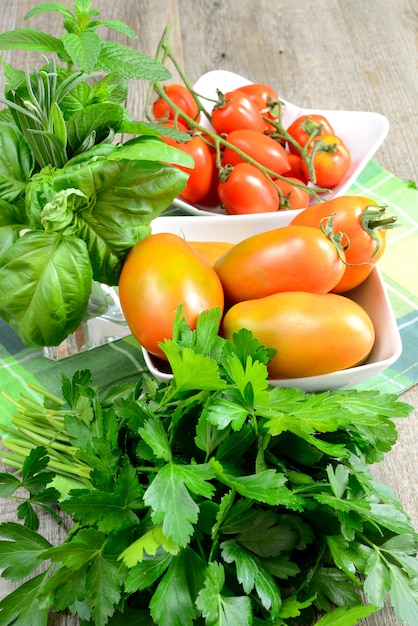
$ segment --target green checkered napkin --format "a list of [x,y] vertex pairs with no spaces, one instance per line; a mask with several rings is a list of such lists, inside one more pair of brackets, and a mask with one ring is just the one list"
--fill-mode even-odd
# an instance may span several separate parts
[[[400,180],[382,168],[372,160],[360,175],[348,192],[354,195],[364,195],[388,206],[391,214],[398,215],[401,227],[388,231],[388,248],[379,263],[393,307],[403,342],[403,351],[399,360],[382,374],[364,383],[361,388],[377,388],[382,391],[399,394],[418,382],[418,281],[416,272],[418,241],[418,192],[412,185]],[[92,372],[94,383],[99,387],[107,386],[118,378],[135,375],[145,367],[141,351],[135,339],[131,336],[57,362],[44,358],[42,350],[26,348],[9,326],[0,319],[0,389],[7,392],[14,400],[22,393],[39,398],[28,386],[29,381],[60,395],[62,373],[69,378],[79,369],[88,369]],[[0,422],[8,423],[15,407],[0,395]]]

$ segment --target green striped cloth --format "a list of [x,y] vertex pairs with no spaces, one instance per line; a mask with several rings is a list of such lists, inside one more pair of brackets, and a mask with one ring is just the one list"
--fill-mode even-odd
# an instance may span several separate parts
[[[391,214],[398,214],[401,227],[388,231],[388,248],[379,263],[393,307],[403,342],[403,353],[396,363],[381,375],[366,382],[362,386],[398,394],[418,382],[418,280],[415,272],[418,242],[418,192],[413,185],[399,180],[372,160],[363,171],[348,192],[357,195],[364,195],[388,206]],[[99,387],[104,387],[121,378],[134,376],[145,367],[141,351],[135,339],[130,336],[72,357],[57,361],[46,359],[41,349],[26,348],[9,326],[0,319],[0,389],[16,400],[22,392],[30,396],[39,397],[27,386],[30,381],[60,395],[62,374],[70,378],[76,370],[88,369],[92,372],[94,383]],[[0,395],[0,423],[8,423],[14,411],[13,405]]]

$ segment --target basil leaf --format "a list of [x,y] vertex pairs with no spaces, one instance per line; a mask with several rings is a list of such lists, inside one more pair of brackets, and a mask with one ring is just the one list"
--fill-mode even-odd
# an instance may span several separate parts
[[24,216],[19,211],[19,203],[11,204],[5,201],[0,198],[0,256],[16,241],[20,238],[20,231],[28,226]]
[[114,135],[118,130],[122,121],[126,115],[124,107],[117,104],[107,102],[87,106],[82,109],[69,120],[67,124],[67,152],[69,157],[78,153],[83,147],[86,140],[91,136],[93,137],[93,145],[108,141],[113,139]]
[[150,223],[160,212],[164,210],[183,189],[188,175],[177,168],[155,162],[122,160],[116,161],[101,159],[76,167],[65,167],[53,177],[53,184],[56,192],[71,188],[79,189],[88,199],[85,203],[81,201],[76,214],[78,230],[76,234],[86,242],[92,265],[94,280],[108,284],[117,284],[123,260],[131,247],[150,233]]
[[57,345],[78,327],[86,311],[92,284],[92,271],[86,245],[82,240],[71,236],[41,231],[29,231],[7,250],[1,258],[0,275],[0,314],[18,333],[25,344],[29,346],[40,346]]
[[23,194],[30,178],[33,167],[33,158],[29,146],[22,133],[12,124],[1,121],[0,124],[0,195],[2,199],[12,203]]

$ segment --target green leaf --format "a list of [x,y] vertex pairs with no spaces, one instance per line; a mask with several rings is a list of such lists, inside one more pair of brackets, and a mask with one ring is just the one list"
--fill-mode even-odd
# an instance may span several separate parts
[[73,15],[62,3],[52,2],[41,3],[37,5],[27,12],[24,18],[26,20],[35,15],[38,15],[46,12],[50,12],[55,11],[60,13],[65,20],[75,20]]
[[86,31],[79,34],[70,33],[62,36],[61,40],[68,55],[72,60],[74,64],[78,65],[82,70],[89,75],[96,66],[101,50],[101,44],[100,39],[96,33],[90,31]]
[[107,41],[102,43],[101,52],[98,60],[97,67],[102,70],[129,78],[148,80],[165,81],[170,79],[171,75],[169,71],[155,59],[140,52],[116,42]]
[[136,33],[125,23],[119,20],[111,19],[105,20],[99,20],[96,22],[98,26],[103,26],[110,29],[126,35],[129,37],[137,39]]
[[62,509],[73,515],[75,519],[83,524],[96,525],[100,531],[106,533],[126,527],[138,524],[138,518],[135,511],[143,507],[142,498],[143,487],[138,482],[136,471],[129,465],[123,466],[111,492],[105,492],[94,490],[84,491],[78,495],[76,491],[71,492],[69,497],[61,505]]
[[309,592],[317,591],[317,596],[314,604],[321,610],[329,612],[334,605],[339,606],[354,606],[360,603],[360,598],[356,589],[351,582],[347,580],[345,573],[333,567],[321,567],[314,575],[309,588]]
[[180,348],[172,341],[167,339],[159,344],[166,356],[170,364],[174,377],[173,385],[177,391],[183,393],[188,391],[205,389],[210,390],[215,390],[225,388],[225,382],[221,378],[217,362],[211,358],[199,354],[195,354],[191,348]]
[[234,476],[226,472],[218,461],[211,459],[210,463],[214,468],[218,479],[225,484],[236,489],[242,496],[272,505],[283,505],[293,509],[301,509],[301,502],[298,497],[290,492],[285,486],[286,478],[281,474],[271,469],[260,472],[256,474],[243,476]]
[[45,559],[44,552],[52,546],[43,536],[35,532],[29,528],[15,522],[5,522],[0,525],[0,535],[9,541],[0,541],[0,568],[4,569],[2,576],[11,580],[17,581],[27,576],[37,569]]
[[330,613],[321,618],[316,624],[316,626],[355,626],[361,618],[365,618],[373,614],[377,609],[377,607],[370,605],[367,606],[361,605],[353,607],[339,607]]
[[23,464],[22,469],[22,485],[33,494],[38,494],[44,489],[45,485],[51,482],[55,475],[52,471],[46,471],[50,459],[47,453],[46,448],[42,446],[38,446],[30,451]]
[[153,555],[144,554],[144,558],[130,569],[125,584],[125,591],[132,594],[137,591],[144,590],[152,586],[155,581],[165,572],[172,560],[173,556],[170,553],[160,550]]
[[45,558],[49,558],[54,562],[62,562],[65,567],[75,570],[82,568],[86,564],[94,560],[94,558],[101,554],[106,538],[104,534],[92,528],[81,530],[60,546],[53,547],[44,553]]
[[342,464],[338,464],[335,469],[330,465],[326,466],[328,478],[334,495],[338,498],[342,498],[343,495],[348,485],[350,474],[346,467]]
[[44,53],[47,52],[53,52],[61,55],[64,51],[63,44],[61,40],[40,31],[24,28],[17,28],[12,31],[8,31],[0,34],[0,50],[11,50],[16,49],[36,51]]
[[418,626],[418,588],[417,584],[413,587],[412,582],[407,578],[402,570],[395,566],[389,564],[390,580],[390,599],[396,616],[400,623],[406,622],[407,626]]
[[13,494],[20,486],[20,480],[13,475],[5,472],[0,472],[0,497],[6,498]]
[[28,346],[48,346],[57,345],[78,327],[86,310],[91,288],[91,266],[84,241],[75,237],[50,234],[40,231],[32,231],[27,233],[9,248],[1,259],[0,274],[0,314],[14,329]]
[[[70,157],[82,151],[85,151],[85,144],[91,140],[95,145],[113,138],[114,134],[118,131],[125,114],[124,108],[119,104],[107,102],[88,105],[73,115],[67,124],[68,142],[68,151]],[[116,147],[114,152],[117,152]]]
[[133,543],[128,546],[119,556],[127,567],[131,568],[144,560],[146,560],[147,556],[156,556],[157,552],[160,547],[166,552],[173,555],[177,555],[180,549],[171,540],[164,536],[161,527],[157,526],[152,528]]
[[152,449],[156,457],[164,460],[168,462],[171,460],[172,456],[171,450],[167,434],[165,431],[162,421],[158,417],[153,417],[146,420],[143,427],[139,427],[138,431],[143,439]]
[[234,354],[226,360],[225,365],[228,375],[235,384],[241,393],[243,399],[246,399],[247,386],[251,386],[253,401],[249,406],[258,405],[264,405],[268,404],[269,394],[267,390],[268,386],[268,373],[266,365],[258,361],[253,361],[252,357],[248,355],[244,365],[237,355]]
[[164,535],[168,537],[177,545],[182,547],[186,546],[193,532],[193,524],[197,523],[199,508],[197,504],[190,495],[189,490],[209,498],[213,491],[213,486],[206,482],[213,477],[213,472],[209,465],[183,466],[175,465],[170,463],[165,465],[158,473],[144,494],[144,503],[152,508],[152,518],[155,524],[162,524]]
[[252,622],[251,600],[245,596],[236,596],[230,597],[221,594],[224,586],[225,580],[224,568],[221,564],[214,561],[208,565],[204,588],[200,591],[197,597],[196,604],[205,619],[207,624],[213,626],[235,626],[238,624],[241,626],[251,626]]
[[0,601],[0,626],[7,626],[13,624],[13,626],[47,626],[48,616],[48,608],[39,606],[39,595],[48,576],[48,572],[44,572],[24,583]]
[[28,183],[33,169],[33,158],[29,147],[22,133],[12,124],[8,124],[4,122],[0,122],[0,193],[2,201],[14,202],[23,194]]
[[[129,141],[117,147],[115,151],[108,156],[109,160],[117,160],[121,159],[136,160],[161,161],[165,163],[191,168],[194,168],[194,160],[188,153],[173,147],[167,144],[157,137],[144,135]],[[124,130],[120,126],[118,130]]]
[[380,556],[379,552],[376,549],[371,555],[367,562],[365,570],[365,575],[366,577],[363,586],[364,591],[369,602],[379,607],[383,606],[386,600],[386,593],[390,587],[390,576],[385,563]]
[[177,168],[147,161],[109,161],[101,159],[95,159],[83,165],[64,168],[53,176],[53,184],[56,191],[78,188],[88,199],[83,207],[79,205],[77,215],[77,235],[86,242],[94,273],[94,279],[110,285],[117,284],[123,260],[131,247],[150,232],[150,223],[160,212],[164,210],[183,189],[188,175]]
[[203,584],[204,566],[200,558],[192,550],[182,550],[178,556],[172,559],[168,568],[152,597],[149,605],[153,619],[161,626],[192,626],[197,613],[194,602],[197,593],[192,579],[199,581],[197,585],[199,588]]
[[229,429],[220,430],[209,422],[208,416],[208,412],[205,407],[204,411],[200,414],[196,427],[196,432],[195,443],[197,447],[210,455],[229,433]]
[[248,416],[248,409],[232,401],[222,398],[214,398],[212,401],[208,402],[205,408],[207,421],[211,424],[217,427],[217,429],[222,430],[230,426],[235,430],[240,431]]
[[261,561],[248,552],[245,548],[241,547],[237,542],[230,540],[222,543],[220,547],[222,551],[222,557],[228,563],[235,563],[238,581],[242,586],[244,591],[248,596],[255,588],[264,608],[269,611],[272,617],[277,617],[281,603],[280,591],[273,578],[263,565]]

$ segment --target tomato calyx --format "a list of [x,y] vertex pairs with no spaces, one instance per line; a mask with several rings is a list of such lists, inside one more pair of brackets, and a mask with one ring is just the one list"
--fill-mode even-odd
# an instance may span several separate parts
[[340,259],[345,265],[349,265],[346,260],[345,251],[350,247],[350,241],[346,233],[339,231],[341,232],[334,233],[333,223],[333,219],[336,214],[332,214],[321,219],[320,224],[320,229],[325,236],[333,243],[337,251],[338,255]]
[[385,216],[386,207],[381,207],[377,209],[375,205],[370,205],[364,209],[360,221],[362,228],[366,231],[376,244],[371,258],[373,258],[379,251],[381,244],[381,239],[376,231],[384,229],[389,229],[398,226],[397,222],[398,216]]

